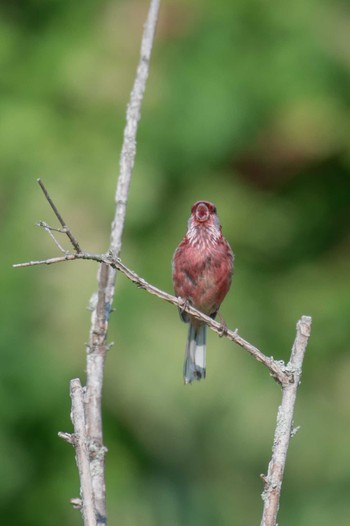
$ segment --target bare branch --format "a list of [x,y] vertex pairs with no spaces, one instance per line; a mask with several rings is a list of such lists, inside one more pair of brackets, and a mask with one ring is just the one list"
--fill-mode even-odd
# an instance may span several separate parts
[[63,219],[63,218],[49,195],[47,190],[44,184],[41,180],[42,179],[38,178],[37,181],[50,205],[56,216],[63,228],[66,234],[69,238],[73,246],[78,254],[81,250],[79,244],[71,231],[68,227]]
[[81,506],[84,522],[84,526],[97,526],[94,507],[94,499],[90,468],[88,437],[86,433],[86,427],[84,409],[84,396],[82,387],[79,379],[73,379],[70,383],[70,392],[72,403],[72,410],[71,417],[74,429],[74,445],[76,453],[76,460],[80,478]]
[[49,225],[45,222],[43,221],[39,221],[36,225],[36,226],[44,228],[46,230],[48,230],[64,234],[68,233],[67,232],[66,228],[59,228],[53,227]]
[[116,209],[111,232],[110,249],[114,257],[118,257],[121,247],[121,243],[125,219],[127,202],[132,170],[133,169],[136,152],[136,137],[138,124],[140,117],[141,106],[148,76],[151,53],[158,15],[160,0],[151,0],[148,16],[145,25],[141,44],[140,57],[135,79],[127,109],[126,123],[120,159],[120,170],[115,197]]
[[[269,369],[270,373],[281,385],[293,382],[293,375],[290,369],[282,362],[266,356],[261,351],[238,335],[238,330],[223,329],[223,325],[202,313],[187,303],[182,299],[172,295],[150,284],[121,262],[120,258],[114,258],[111,254],[103,255],[92,254],[83,252],[79,254],[71,254],[64,257],[53,258],[39,261],[35,261],[14,265],[14,267],[21,267],[57,263],[69,260],[83,259],[96,261],[102,263],[107,267],[109,266],[121,272],[131,281],[141,288],[153,295],[174,305],[207,324],[210,328],[220,336],[223,336],[234,342],[244,349]],[[97,332],[94,337],[97,339],[101,333]],[[105,344],[104,350],[107,349]]]
[[272,457],[269,464],[267,476],[262,479],[265,481],[265,487],[262,496],[264,502],[264,506],[261,526],[276,526],[277,515],[279,507],[279,501],[287,453],[291,436],[296,433],[293,429],[293,421],[294,409],[298,387],[300,383],[303,360],[311,330],[311,317],[303,315],[297,324],[297,332],[289,362],[287,368],[293,376],[294,382],[283,383],[282,388],[282,402],[278,410],[277,421],[274,438],[272,452]]
[[[106,514],[104,468],[104,455],[101,407],[104,363],[107,347],[108,323],[114,297],[116,270],[102,259],[98,272],[98,285],[96,305],[91,314],[91,324],[87,356],[87,396],[86,417],[87,431],[91,441],[96,449],[96,453],[93,457],[91,464],[92,481],[97,515],[97,525],[106,524]],[[127,110],[126,123],[120,161],[120,168],[115,199],[116,204],[115,215],[111,227],[110,250],[116,258],[120,254],[131,175],[136,153],[136,136],[142,101],[148,75],[150,58],[155,32],[160,0],[151,0],[148,14],[143,33],[141,47],[140,58]]]
[[69,261],[76,260],[77,258],[76,254],[66,254],[68,255],[57,257],[49,258],[45,260],[28,261],[28,262],[16,264],[13,265],[13,268],[18,268],[35,266],[42,265],[48,265],[58,263],[65,261]]

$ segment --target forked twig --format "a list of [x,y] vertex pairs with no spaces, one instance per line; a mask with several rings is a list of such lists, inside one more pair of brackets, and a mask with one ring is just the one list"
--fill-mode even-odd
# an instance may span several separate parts
[[60,223],[63,228],[64,233],[66,233],[66,234],[70,240],[74,248],[77,253],[81,252],[81,250],[78,242],[66,224],[56,206],[53,202],[50,196],[41,179],[39,178],[38,177],[37,181],[51,207]]

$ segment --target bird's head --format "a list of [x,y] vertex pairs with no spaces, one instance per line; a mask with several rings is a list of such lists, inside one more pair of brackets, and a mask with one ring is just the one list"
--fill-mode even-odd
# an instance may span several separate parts
[[214,204],[208,201],[201,200],[193,204],[191,211],[191,215],[188,222],[187,238],[191,244],[196,244],[199,246],[206,245],[209,243],[214,243],[221,237],[221,226],[216,212],[216,208]]

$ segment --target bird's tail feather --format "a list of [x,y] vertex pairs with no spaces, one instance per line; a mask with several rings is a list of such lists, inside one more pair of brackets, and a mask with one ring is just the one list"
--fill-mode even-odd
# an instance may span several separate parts
[[202,325],[195,327],[190,322],[186,348],[184,366],[184,380],[185,384],[189,384],[194,380],[200,380],[205,378],[206,374],[206,343],[207,325]]

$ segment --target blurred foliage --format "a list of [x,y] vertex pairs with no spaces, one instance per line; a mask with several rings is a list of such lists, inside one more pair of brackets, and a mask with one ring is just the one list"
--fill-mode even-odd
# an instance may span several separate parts
[[[138,140],[138,154],[132,183],[122,255],[126,263],[151,282],[171,292],[170,260],[184,232],[191,204],[199,198],[215,201],[225,233],[236,253],[236,270],[232,289],[221,311],[228,324],[269,355],[287,360],[294,337],[295,323],[302,313],[313,315],[313,331],[306,357],[295,422],[301,429],[292,442],[287,463],[279,522],[285,526],[347,526],[350,521],[350,449],[349,256],[350,138],[350,14],[347,3],[339,0],[252,1],[163,0]],[[84,380],[85,347],[89,326],[88,300],[96,285],[96,266],[91,263],[74,263],[53,267],[12,270],[11,263],[55,255],[57,251],[43,231],[31,227],[38,220],[54,221],[34,179],[41,176],[85,249],[103,252],[107,247],[126,105],[135,70],[147,3],[140,0],[118,1],[15,0],[1,3],[0,39],[1,89],[0,109],[1,333],[0,389],[2,472],[0,483],[1,516],[4,524],[32,526],[79,525],[82,517],[67,502],[79,493],[73,451],[57,437],[57,430],[70,431],[68,380],[79,375]],[[136,289],[122,276],[118,276],[115,308],[109,336],[116,343],[107,360],[104,405],[109,520],[111,524],[176,526],[243,525],[260,523],[262,484],[258,476],[267,470],[280,391],[264,369],[227,341],[209,334],[208,380],[186,389],[182,384],[182,363],[187,327],[181,324],[175,309]]]

